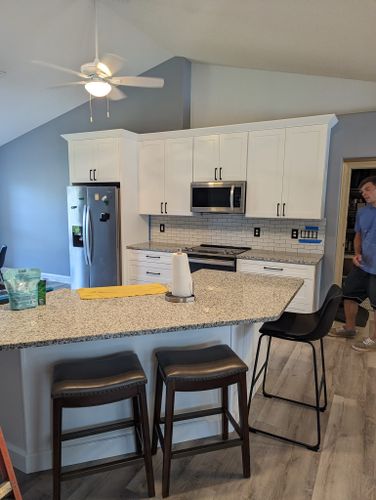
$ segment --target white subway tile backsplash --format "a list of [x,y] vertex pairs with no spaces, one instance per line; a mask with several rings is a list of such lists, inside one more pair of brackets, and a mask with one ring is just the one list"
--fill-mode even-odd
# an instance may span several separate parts
[[[190,217],[166,216],[151,216],[151,240],[162,242],[178,242],[189,245],[194,245],[203,243],[242,246],[249,246],[256,249],[262,249],[322,254],[324,250],[325,228],[325,220],[317,221],[258,219],[250,219],[240,215],[198,215]],[[291,229],[298,229],[300,238],[300,232],[308,225],[319,227],[318,236],[320,243],[299,243],[298,239],[291,239]],[[260,237],[254,237],[254,227],[259,227],[261,231]],[[159,227],[161,223],[165,224],[165,232],[160,234]]]

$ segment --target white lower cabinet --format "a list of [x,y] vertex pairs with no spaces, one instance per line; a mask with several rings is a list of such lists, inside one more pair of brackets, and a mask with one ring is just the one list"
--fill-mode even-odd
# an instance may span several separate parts
[[164,252],[159,252],[139,250],[135,250],[127,249],[128,275],[128,284],[149,283],[171,283],[172,279],[172,253]]
[[287,312],[308,313],[316,311],[319,307],[318,299],[320,282],[321,267],[321,263],[317,265],[306,265],[266,261],[248,260],[237,259],[237,272],[244,272],[285,277],[294,277],[304,279],[304,283],[286,310]]

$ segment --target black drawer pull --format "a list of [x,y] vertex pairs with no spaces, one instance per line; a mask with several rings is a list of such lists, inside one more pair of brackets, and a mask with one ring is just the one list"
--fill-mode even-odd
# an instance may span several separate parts
[[154,272],[146,271],[146,274],[153,275],[159,275],[162,273],[156,272]]
[[160,256],[156,256],[146,255],[146,258],[156,259],[160,259],[161,257]]
[[267,270],[283,271],[285,269],[281,268],[271,267],[264,266],[264,269]]

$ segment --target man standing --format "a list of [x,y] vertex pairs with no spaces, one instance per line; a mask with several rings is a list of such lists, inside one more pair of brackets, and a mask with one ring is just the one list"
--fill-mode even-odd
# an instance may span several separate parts
[[337,337],[350,338],[355,337],[356,333],[355,327],[358,308],[358,304],[362,303],[368,296],[374,313],[374,326],[373,331],[370,336],[352,345],[353,349],[361,352],[372,351],[376,351],[376,176],[367,177],[362,181],[359,187],[360,192],[367,204],[357,212],[356,219],[354,245],[355,255],[353,259],[354,266],[346,279],[343,289],[345,318],[346,322],[344,326],[338,330],[330,332],[330,336]]

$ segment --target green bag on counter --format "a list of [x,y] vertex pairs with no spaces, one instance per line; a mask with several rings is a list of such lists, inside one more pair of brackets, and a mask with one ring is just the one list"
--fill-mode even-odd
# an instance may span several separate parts
[[3,280],[8,293],[10,308],[13,310],[19,310],[36,307],[38,304],[38,285],[41,275],[40,269],[31,268],[29,269],[9,269],[3,270]]

